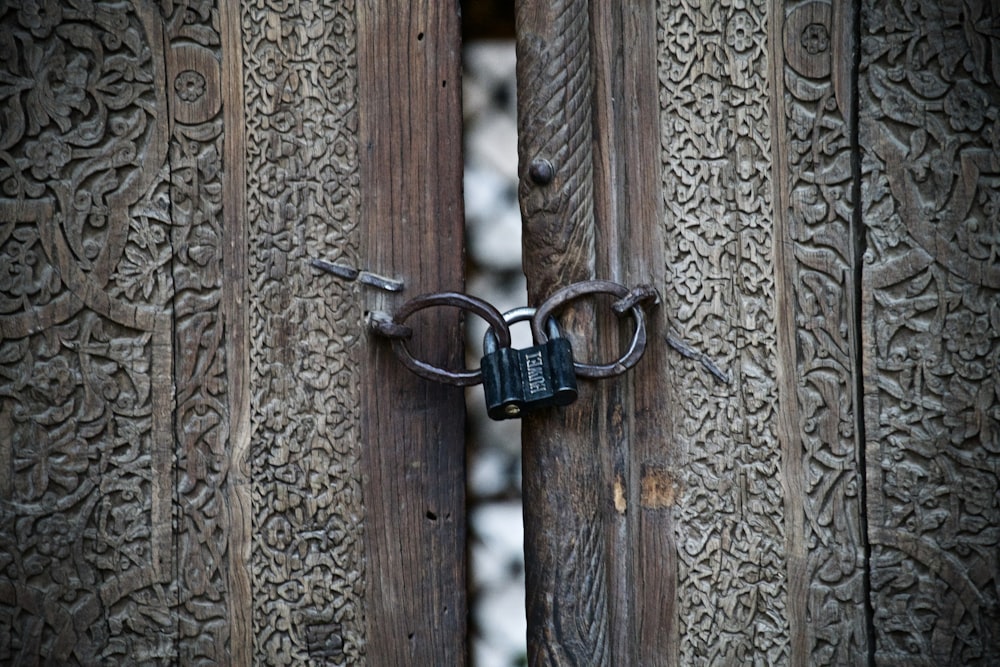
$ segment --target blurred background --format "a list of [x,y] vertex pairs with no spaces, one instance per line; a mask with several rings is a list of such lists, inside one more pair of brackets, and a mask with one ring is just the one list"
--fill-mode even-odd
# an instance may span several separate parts
[[[526,304],[525,280],[521,266],[521,225],[517,198],[516,97],[513,0],[463,0],[463,90],[465,149],[464,181],[467,234],[467,292],[489,300],[503,312]],[[468,470],[471,663],[475,667],[508,667],[527,664],[525,650],[526,624],[520,474],[520,420],[493,422],[486,414],[480,385],[468,391]],[[465,321],[470,368],[479,364],[485,324],[474,316]],[[512,328],[516,348],[530,344],[530,334],[526,322]]]

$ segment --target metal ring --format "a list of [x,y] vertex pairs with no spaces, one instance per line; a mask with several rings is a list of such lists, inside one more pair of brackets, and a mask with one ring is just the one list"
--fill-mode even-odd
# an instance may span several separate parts
[[[454,307],[474,313],[483,319],[497,335],[499,344],[504,347],[509,346],[511,341],[509,328],[501,312],[484,300],[456,292],[442,292],[415,297],[403,305],[393,318],[395,324],[402,325],[409,316],[418,311],[435,306],[445,306]],[[472,386],[482,381],[481,369],[455,371],[438,367],[414,358],[407,347],[404,339],[392,338],[393,349],[402,364],[415,374],[426,379],[458,386]]]
[[[531,321],[533,335],[538,344],[543,344],[548,340],[543,325],[553,314],[574,300],[590,294],[608,294],[620,300],[630,296],[630,290],[621,284],[604,280],[591,280],[572,284],[559,290],[550,296],[537,310]],[[581,377],[594,379],[612,377],[623,373],[634,366],[643,355],[647,340],[645,322],[645,313],[638,303],[629,309],[635,322],[635,330],[629,348],[622,357],[610,364],[591,364],[579,362],[574,363],[576,374]]]

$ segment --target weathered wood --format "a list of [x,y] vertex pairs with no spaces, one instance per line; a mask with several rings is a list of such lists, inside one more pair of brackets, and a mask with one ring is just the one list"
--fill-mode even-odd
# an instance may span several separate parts
[[[460,391],[427,390],[384,354],[384,344],[367,339],[363,317],[372,297],[308,266],[313,256],[400,272],[414,290],[461,287],[461,232],[457,14],[433,7],[410,8],[394,26],[372,21],[359,65],[359,19],[373,14],[346,1],[317,10],[301,3],[194,5],[141,2],[51,6],[41,12],[31,3],[6,3],[0,16],[0,363],[0,662],[7,664],[211,663],[216,664],[460,664],[464,658],[463,452]],[[414,78],[398,88],[382,69],[388,53]],[[382,391],[397,379],[414,401],[386,402]],[[458,340],[457,319],[452,312],[440,325]],[[401,38],[424,19],[427,38]],[[452,363],[460,355],[458,343],[446,353]],[[433,163],[432,178],[413,174]]]
[[[417,378],[399,363],[384,340],[368,339],[362,359],[361,435],[366,525],[368,662],[373,665],[462,665],[466,655],[464,400],[462,390]],[[361,294],[365,309],[390,311],[418,293],[463,289],[463,242],[460,27],[456,5],[430,0],[396,4],[367,0],[358,3],[359,124],[362,252],[367,267],[406,281],[403,295]],[[413,321],[417,332],[411,343],[428,362],[453,368],[464,365],[464,348],[457,310],[436,309]]]
[[236,666],[250,665],[254,660],[253,621],[253,591],[249,568],[253,539],[253,495],[251,491],[251,426],[250,319],[248,279],[249,273],[246,168],[242,168],[246,154],[246,136],[244,71],[240,12],[231,10],[220,13],[220,45],[223,56],[221,74],[222,90],[228,91],[228,99],[223,101],[225,136],[222,155],[223,171],[223,273],[228,279],[224,281],[220,310],[226,335],[229,436],[229,474],[227,482],[227,500],[223,522],[229,526],[229,542],[227,546],[229,610],[229,644],[227,648],[227,663]]
[[[730,385],[718,385],[696,362],[651,349],[632,377],[589,395],[601,418],[559,426],[594,429],[589,438],[605,446],[598,481],[592,468],[575,464],[605,503],[592,513],[605,553],[593,555],[581,574],[564,567],[557,576],[582,585],[568,594],[555,576],[546,590],[528,590],[529,600],[545,598],[550,612],[597,589],[592,576],[606,576],[610,638],[595,632],[568,654],[639,663],[986,664],[996,660],[998,479],[989,457],[997,450],[997,205],[997,99],[995,9],[979,6],[953,12],[928,2],[905,9],[893,3],[761,2],[737,5],[661,0],[656,6],[661,154],[649,160],[642,86],[631,82],[649,67],[641,36],[651,39],[645,5],[620,9],[593,2],[595,271],[627,282],[648,276],[666,296],[653,325],[711,358],[733,378]],[[526,480],[532,474],[549,482],[546,498],[570,498],[576,511],[590,506],[571,494],[577,480],[528,470],[529,464],[553,464],[532,450],[585,437],[576,432],[540,433],[526,431]],[[641,165],[662,163],[662,247],[646,226],[654,206],[630,208],[630,197],[650,192]],[[559,239],[540,235],[528,239],[525,269],[531,276],[561,275],[532,265],[546,254],[529,246]],[[580,530],[554,512],[535,531],[572,539]],[[551,623],[546,656],[567,657],[554,612],[538,623]],[[660,515],[643,506],[643,498],[659,504]],[[527,522],[547,515],[529,506]],[[636,648],[649,640],[658,652]],[[616,349],[611,335],[602,351]]]
[[[521,0],[516,5],[517,48],[519,191],[524,233],[524,264],[530,303],[538,303],[561,286],[594,277],[593,163],[591,106],[592,102],[589,13],[587,0],[552,2]],[[579,402],[565,409],[525,417],[522,457],[529,664],[606,664],[609,658],[609,629],[605,535],[606,508],[603,497],[594,491],[602,487],[601,443],[591,435],[602,430],[593,387],[583,385]],[[574,339],[574,322],[590,322],[592,312],[586,303],[560,314],[563,330],[574,342],[575,355],[582,359],[595,347],[593,337]]]
[[876,664],[990,665],[1000,663],[1000,468],[1000,209],[1000,36],[996,31],[1000,15],[996,3],[967,3],[956,7],[928,1],[909,5],[865,1],[861,3],[860,131],[861,207],[865,231],[862,295],[864,334],[864,397],[869,540],[872,546],[871,583]]
[[[595,276],[657,285],[665,300],[650,318],[650,347],[639,366],[619,380],[584,382],[577,405],[526,420],[524,473],[531,661],[561,664],[992,664],[998,661],[1000,369],[1000,83],[996,7],[983,3],[783,2],[522,2],[518,4],[521,190],[531,302],[536,303],[563,284]],[[0,588],[0,662],[96,664],[115,662],[461,664],[466,658],[461,392],[413,378],[364,327],[365,310],[392,309],[417,292],[461,288],[461,188],[458,23],[456,9],[426,0],[399,8],[368,0],[314,8],[298,3],[208,5],[97,2],[90,13],[65,4],[48,13],[12,2],[0,9]],[[580,356],[614,356],[625,333],[598,300],[562,315]],[[462,363],[457,313],[444,310],[420,319],[420,352],[445,365]],[[317,255],[404,279],[405,294],[385,295],[320,274],[307,263]],[[668,335],[712,359],[732,380],[723,384],[665,343]],[[553,165],[552,182],[530,176],[535,158]]]
[[774,24],[770,32],[775,57],[772,131],[775,161],[775,230],[782,243],[777,247],[775,288],[781,364],[777,370],[787,520],[789,657],[793,664],[869,664],[872,612],[867,600],[868,554],[864,518],[864,478],[861,461],[865,447],[860,391],[861,347],[859,288],[861,266],[856,124],[856,25],[852,3],[793,2],[775,5]]
[[680,664],[780,664],[788,660],[788,631],[784,493],[776,418],[778,409],[775,370],[780,364],[775,326],[773,192],[770,89],[771,75],[767,35],[771,9],[768,3],[728,4],[665,0],[658,3],[662,167],[667,277],[664,303],[671,333],[709,358],[731,378],[729,384],[719,382],[693,359],[680,361],[671,377],[679,398],[670,432],[662,435],[676,462],[675,526],[678,582],[675,594]]
[[[602,448],[602,482],[597,491],[608,518],[607,548],[611,639],[610,664],[676,664],[678,641],[675,609],[671,602],[677,579],[672,509],[678,490],[673,449],[664,445],[663,434],[669,432],[672,413],[663,406],[678,402],[669,380],[678,358],[671,358],[662,342],[668,325],[665,308],[653,308],[646,319],[651,344],[639,365],[621,378],[597,383],[607,437]],[[593,4],[591,25],[594,66],[594,181],[597,274],[627,285],[654,284],[662,291],[666,286],[661,194],[658,80],[655,2]],[[620,357],[629,332],[603,303],[597,325],[601,335],[601,359]]]
[[358,265],[362,260],[359,116],[358,25],[353,8],[346,2],[318,12],[308,5],[293,3],[243,4],[241,11],[244,113],[246,120],[245,159],[233,167],[245,169],[250,332],[250,370],[251,397],[249,468],[252,526],[250,545],[233,545],[248,553],[252,584],[253,660],[273,664],[362,661],[367,651],[367,580],[360,411],[362,402],[364,343],[363,305],[357,288],[309,266],[314,256]]
[[223,183],[218,24],[210,14],[139,4],[96,3],[90,12],[55,6],[41,13],[27,3],[8,4],[0,13],[4,88],[0,129],[3,267],[0,354],[4,365],[0,404],[3,553],[1,659],[5,662],[76,664],[170,660],[227,661],[232,607],[224,593],[229,583],[227,492],[229,401],[226,385],[225,324],[217,306],[222,296]]

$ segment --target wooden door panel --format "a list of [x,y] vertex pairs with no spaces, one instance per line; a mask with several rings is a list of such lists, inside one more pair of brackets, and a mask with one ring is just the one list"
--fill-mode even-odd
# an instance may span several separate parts
[[[95,3],[86,7],[24,2],[0,9],[0,253],[0,435],[2,662],[108,664],[209,662],[215,664],[461,663],[464,655],[465,618],[462,393],[428,386],[408,376],[365,330],[364,311],[399,305],[311,268],[313,256],[398,274],[411,290],[461,289],[462,242],[458,28],[456,11],[414,2],[388,20],[383,9],[346,2],[320,8],[304,3]],[[385,54],[409,65],[409,79],[386,95]],[[458,340],[457,313],[447,313],[428,325]],[[433,182],[406,179],[437,159]],[[455,364],[461,347],[443,348],[439,362]],[[426,561],[436,564],[431,576],[416,574]],[[419,401],[396,400],[388,386]]]
[[[664,299],[649,321],[652,343],[641,366],[620,380],[584,384],[576,407],[527,421],[525,480],[531,652],[554,660],[622,664],[989,664],[997,660],[998,370],[1000,279],[997,269],[999,49],[992,6],[808,1],[737,4],[665,0],[622,5],[519,2],[522,187],[530,294],[535,302],[565,282],[598,275],[629,284],[652,281]],[[94,664],[145,662],[455,664],[465,656],[461,393],[410,377],[364,328],[364,315],[417,293],[461,287],[458,19],[454,9],[425,1],[391,9],[380,3],[237,5],[145,2],[38,7],[25,1],[0,9],[0,463],[2,660]],[[408,284],[403,296],[368,292],[311,268],[313,256],[393,274]],[[615,355],[617,323],[597,305],[573,314],[602,332],[584,354]],[[459,339],[456,313],[443,313],[427,325],[443,339]],[[556,171],[550,184],[530,176],[533,159],[548,159]],[[723,370],[728,382],[706,372],[698,353]],[[460,363],[457,344],[437,361]]]
[[[367,659],[371,665],[464,664],[466,659],[465,504],[464,394],[460,388],[424,381],[404,368],[384,340],[371,341],[362,364],[361,439],[365,524]],[[464,246],[460,32],[458,5],[431,0],[391,3],[369,0],[358,3],[359,126],[362,250],[370,265],[406,281],[405,293],[388,296],[371,293],[361,295],[365,309],[393,312],[407,299],[423,293],[463,289]],[[411,343],[431,363],[454,369],[466,363],[458,311],[440,308],[413,319],[417,330]]]
[[[0,327],[5,367],[2,418],[4,461],[4,661],[105,664],[184,658],[222,660],[228,640],[231,610],[228,599],[213,592],[227,589],[229,524],[216,518],[229,503],[226,485],[229,396],[224,383],[222,301],[222,127],[218,114],[218,36],[208,15],[164,15],[153,4],[97,4],[90,13],[25,3],[3,9],[4,78],[13,83],[3,98],[3,173],[4,312]],[[190,61],[169,90],[164,83],[181,58],[170,44],[182,40]],[[185,111],[169,118],[168,105]]]
[[867,664],[871,645],[868,594],[863,462],[865,444],[860,399],[861,342],[858,304],[861,263],[861,218],[856,204],[859,174],[856,167],[856,92],[853,81],[856,43],[854,8],[848,3],[806,3],[781,7],[773,34],[775,51],[783,64],[773,97],[775,103],[776,233],[784,242],[778,247],[778,325],[785,370],[781,387],[784,476],[787,481],[788,551],[804,557],[788,559],[788,616],[791,660],[822,664]]
[[[861,207],[865,228],[862,316],[865,351],[865,421],[872,602],[875,613],[876,662],[887,664],[991,664],[1000,660],[1000,564],[998,558],[1000,519],[1000,480],[996,463],[1000,447],[1000,261],[1000,89],[998,9],[995,3],[972,3],[961,8],[922,2],[915,6],[862,2],[859,94],[862,185]],[[895,25],[908,26],[898,35]]]
[[365,652],[364,506],[361,484],[361,441],[358,411],[361,403],[362,307],[358,290],[308,266],[312,256],[360,266],[361,233],[357,225],[360,194],[358,135],[357,22],[346,3],[321,13],[301,3],[247,4],[240,9],[242,96],[232,99],[242,107],[245,126],[244,161],[234,166],[245,171],[249,340],[248,369],[251,387],[247,465],[252,525],[246,550],[251,578],[250,599],[253,654],[257,660],[292,665],[311,659],[329,662],[358,661]]
[[[651,320],[652,354],[629,376],[580,391],[592,410],[588,419],[546,420],[526,430],[526,517],[541,543],[593,551],[581,569],[548,567],[548,587],[528,592],[529,602],[542,595],[550,613],[529,618],[529,653],[581,661],[600,654],[611,664],[989,664],[996,659],[996,528],[1000,522],[992,455],[997,446],[996,189],[996,17],[985,4],[961,11],[927,3],[906,11],[896,4],[838,2],[705,3],[665,0],[619,7],[590,2],[590,45],[579,45],[576,33],[519,27],[519,38],[546,55],[589,48],[594,62],[593,133],[566,138],[593,145],[595,218],[546,233],[563,241],[574,227],[593,225],[596,274],[630,284],[653,281],[664,301]],[[545,247],[527,249],[528,288],[541,299],[557,287]],[[522,201],[528,231],[552,210],[536,207],[537,189],[524,171]],[[550,96],[562,80],[539,78],[524,76],[519,97]],[[557,497],[579,498],[580,522],[538,504]],[[523,137],[522,170],[545,142]],[[559,475],[527,468],[551,455],[559,459]],[[730,376],[726,384],[705,371],[702,354]],[[525,0],[518,16],[543,21],[546,14]],[[553,132],[553,128],[522,119],[522,132]],[[572,626],[567,617],[582,609],[593,623]],[[545,493],[529,499],[533,476],[545,481]],[[684,342],[688,358],[668,347],[667,337]],[[564,602],[559,591],[569,588],[578,596]],[[588,254],[589,241],[568,252]],[[588,455],[560,455],[566,446]]]
[[804,517],[787,506],[795,498],[804,502],[788,469],[781,431],[780,369],[787,363],[777,322],[783,307],[777,272],[781,249],[777,220],[783,205],[773,197],[781,172],[775,168],[772,140],[780,127],[770,98],[774,84],[770,22],[781,8],[760,3],[742,8],[682,2],[658,2],[655,15],[662,31],[659,43],[662,193],[664,208],[666,281],[664,304],[668,332],[708,357],[727,375],[729,382],[720,382],[695,360],[671,355],[665,372],[675,390],[673,430],[663,441],[669,449],[676,494],[674,511],[677,569],[675,596],[680,638],[677,656],[680,664],[779,664],[791,658],[791,598],[802,593],[787,571],[799,549],[788,541]]

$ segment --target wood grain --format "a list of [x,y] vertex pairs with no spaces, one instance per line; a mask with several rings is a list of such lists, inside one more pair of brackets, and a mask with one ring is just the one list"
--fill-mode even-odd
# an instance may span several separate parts
[[[591,60],[588,3],[583,0],[548,2],[521,0],[515,4],[517,35],[519,194],[524,228],[524,265],[530,303],[538,303],[561,286],[594,277],[594,253]],[[595,388],[584,385],[578,403],[563,410],[540,413],[524,419],[522,453],[529,664],[604,664],[610,659],[605,532],[607,496],[603,498],[600,444],[591,434],[600,431],[600,413],[594,409]],[[583,304],[561,314],[561,324],[574,343],[574,355],[588,355],[596,344],[584,337],[573,338],[576,322],[590,322],[590,304]],[[551,183],[531,177],[531,164],[546,160],[553,168]]]
[[[465,663],[466,641],[464,406],[462,390],[426,381],[408,372],[395,358],[385,340],[368,338],[361,358],[362,398],[361,408],[362,472],[364,481],[367,588],[367,661],[373,665],[460,665]],[[391,311],[404,300],[425,292],[463,289],[463,234],[459,20],[455,4],[430,0],[395,4],[366,0],[358,3],[358,132],[360,152],[362,257],[369,268],[406,281],[403,295],[361,294],[365,309]],[[418,333],[424,333],[423,359],[456,368],[465,362],[457,311],[437,308],[419,320]]]
[[[667,407],[679,400],[669,379],[677,362],[662,342],[668,325],[664,308],[653,308],[646,319],[650,344],[639,365],[624,376],[599,385],[606,438],[602,452],[602,487],[621,485],[621,500],[609,514],[607,536],[612,664],[678,664],[678,645],[675,592],[677,583],[673,514],[680,488],[676,477],[677,454],[664,435],[670,432],[673,412]],[[663,207],[660,178],[658,76],[655,2],[593,4],[591,27],[595,76],[594,111],[595,227],[597,272],[625,285],[653,284],[661,294],[670,288],[665,275]],[[619,321],[603,303],[597,325],[601,334],[601,359],[619,356],[631,330],[629,320]]]
[[[17,83],[0,94],[0,371],[0,662],[7,664],[361,664],[462,664],[465,620],[462,407],[460,391],[422,387],[365,335],[364,312],[364,294],[308,265],[316,256],[400,273],[414,289],[461,288],[461,232],[457,14],[424,6],[391,21],[368,21],[364,68],[359,66],[358,21],[373,14],[346,2],[317,9],[305,4],[94,3],[86,13],[68,5],[6,4],[0,11],[0,78]],[[459,341],[456,313],[437,319]],[[395,378],[403,400],[387,402],[382,379],[391,397]],[[382,62],[394,53],[395,74],[387,79]],[[410,62],[421,48],[428,54],[417,69]],[[366,498],[375,506],[367,533]],[[372,146],[362,160],[361,136]],[[362,465],[362,443],[373,452]],[[444,355],[453,363],[461,345]]]
[[[603,2],[523,0],[517,4],[521,203],[525,221],[525,265],[532,304],[568,283],[597,276],[629,284],[653,282],[665,299],[649,319],[650,346],[638,367],[616,380],[583,383],[577,405],[525,419],[524,479],[530,658],[531,664],[996,664],[998,636],[1000,277],[998,258],[1000,87],[996,7],[974,2],[952,12],[932,1]],[[425,0],[397,8],[367,0],[314,8],[303,3],[215,5],[96,2],[91,13],[68,8],[38,13],[18,2],[0,9],[0,354],[0,663],[463,664],[467,658],[462,394],[411,376],[363,325],[366,310],[391,310],[416,293],[462,287],[459,24],[455,6]],[[596,299],[560,315],[580,357],[613,357],[629,331]],[[462,363],[459,315],[446,309],[420,319],[421,353],[446,366]],[[317,273],[307,261],[317,255],[405,280],[403,295],[382,294]],[[733,381],[724,384],[664,343],[668,334],[711,358]],[[529,175],[536,158],[555,169],[549,183]]]
[[247,233],[247,307],[249,320],[250,438],[248,468],[252,524],[250,547],[237,545],[248,557],[252,589],[252,654],[255,661],[278,665],[363,661],[367,650],[367,580],[360,407],[362,398],[363,307],[357,287],[316,271],[309,263],[315,257],[358,265],[361,260],[360,208],[361,204],[357,22],[353,8],[341,3],[320,13],[299,2],[265,4],[245,3],[240,6],[242,81],[246,139],[243,160]]
[[668,285],[663,297],[670,334],[713,360],[731,379],[721,383],[693,359],[676,359],[669,380],[677,395],[670,430],[662,439],[670,449],[679,490],[673,514],[677,562],[676,607],[680,664],[783,664],[789,660],[789,632],[786,532],[785,486],[778,420],[780,405],[775,371],[790,360],[780,357],[775,322],[775,252],[782,242],[774,226],[774,190],[771,44],[767,41],[774,3],[703,3],[686,0],[661,0],[657,5],[664,254]]
[[221,86],[230,95],[222,103],[226,132],[222,155],[224,215],[223,273],[226,277],[220,310],[227,336],[229,403],[229,477],[227,481],[227,499],[223,521],[230,527],[230,539],[227,545],[230,643],[226,657],[232,666],[247,666],[253,663],[253,593],[249,567],[252,545],[253,498],[251,492],[251,430],[250,319],[248,277],[247,173],[245,166],[246,144],[241,23],[241,16],[234,6],[220,14],[220,46],[222,54]]
[[[869,664],[872,612],[868,604],[868,546],[864,520],[864,474],[861,462],[865,446],[860,393],[861,370],[860,273],[863,261],[858,245],[861,221],[857,204],[860,176],[856,168],[856,21],[851,3],[792,2],[776,6],[770,36],[775,57],[774,118],[780,120],[773,129],[776,195],[775,228],[782,242],[776,255],[776,297],[781,364],[777,372],[782,410],[779,415],[786,494],[790,647],[790,658],[794,663],[839,664]],[[835,525],[836,541],[829,535]]]
[[229,661],[233,612],[226,588],[232,583],[227,485],[231,396],[227,391],[226,321],[218,306],[223,299],[224,199],[219,34],[211,13],[142,3],[96,3],[89,13],[18,3],[0,9],[0,66],[4,80],[19,82],[0,97],[4,122],[0,129],[0,243],[4,259],[0,319],[2,469],[2,642],[0,660],[5,663],[96,664],[167,661]]

